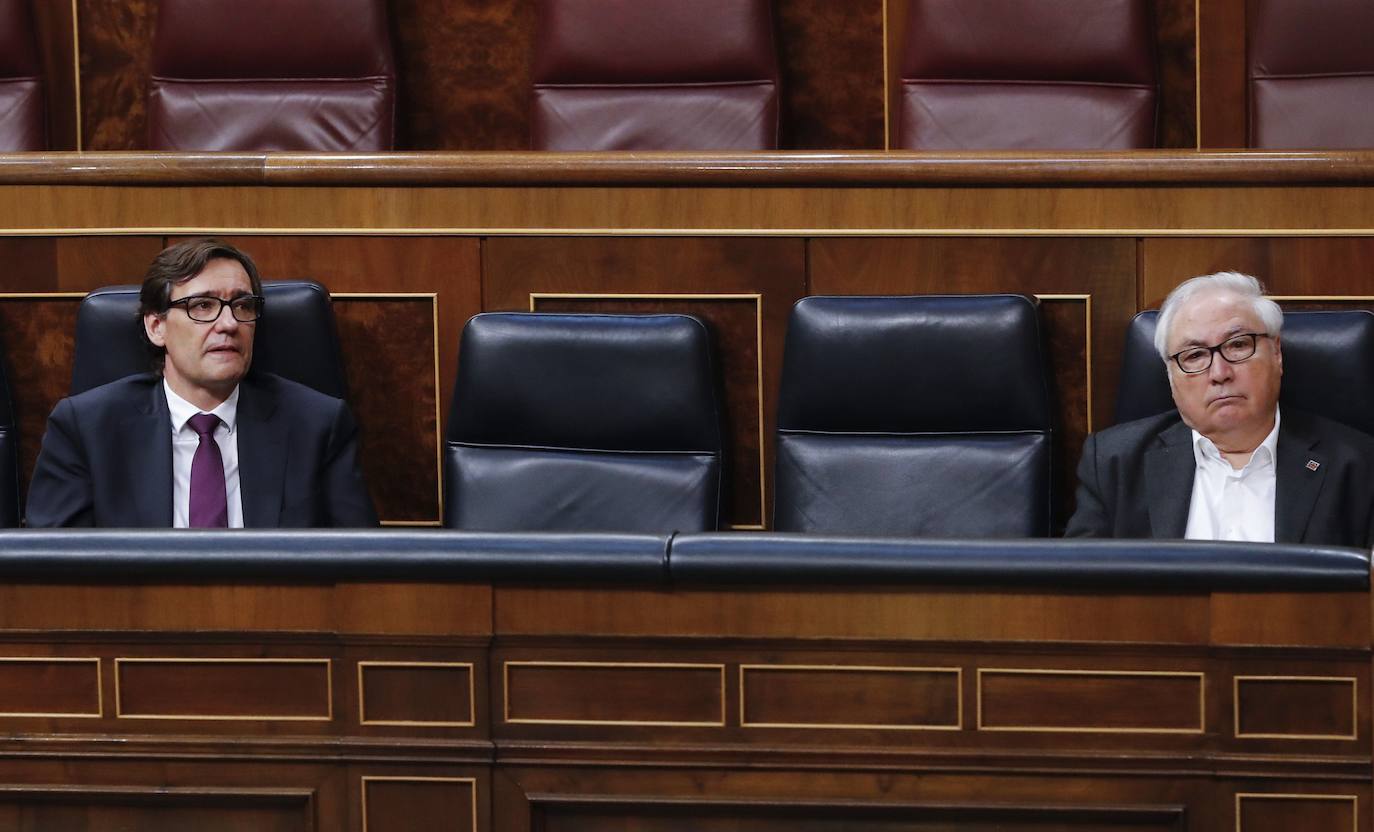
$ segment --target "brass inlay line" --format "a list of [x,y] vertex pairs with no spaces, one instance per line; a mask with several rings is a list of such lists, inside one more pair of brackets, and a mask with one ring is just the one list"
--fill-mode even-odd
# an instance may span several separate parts
[[1092,295],[1088,293],[1050,293],[1042,294],[1036,293],[1034,297],[1043,302],[1080,301],[1084,303],[1085,335],[1085,397],[1086,429],[1089,434],[1093,431],[1093,414],[1092,347]]
[[101,678],[102,660],[98,657],[60,657],[24,656],[22,657],[0,657],[0,663],[94,663],[96,674],[95,678],[97,698],[97,708],[94,713],[78,712],[0,712],[0,717],[67,718],[103,718],[103,686]]
[[[333,721],[332,658],[253,658],[223,657],[188,658],[136,657],[116,657],[115,661],[115,705],[117,718],[136,719],[216,721]],[[125,714],[122,710],[120,666],[125,663],[134,664],[287,664],[310,665],[323,664],[326,671],[326,695],[327,713],[323,716],[239,715],[158,714],[154,713]]]
[[1374,236],[1374,228],[1235,228],[1081,227],[916,228],[910,227],[622,227],[567,226],[493,227],[474,226],[454,227],[245,227],[220,226],[167,227],[163,226],[131,227],[92,226],[77,227],[0,228],[0,237],[22,236],[27,237],[176,235],[309,236],[399,236],[519,237],[523,236],[698,237],[969,237],[1158,237],[1162,238],[1221,237],[1351,237]]
[[385,292],[379,293],[357,292],[331,292],[329,297],[347,300],[421,300],[426,299],[430,300],[433,338],[433,387],[435,407],[435,429],[436,515],[438,519],[405,521],[389,520],[379,521],[384,526],[425,527],[442,527],[443,507],[443,445],[439,365],[440,361],[438,292]]
[[[963,729],[964,714],[962,688],[962,668],[952,667],[833,665],[775,665],[741,664],[739,668],[739,710],[741,727],[754,728],[864,729],[897,730],[926,730],[957,731]],[[777,723],[754,722],[747,719],[745,704],[747,671],[804,671],[808,670],[831,672],[876,672],[922,674],[950,674],[954,675],[956,708],[956,720],[954,724],[939,723],[917,724],[849,723]]]
[[0,292],[0,300],[68,300],[84,298],[87,293],[83,292]]
[[[1233,677],[1233,735],[1239,739],[1337,740],[1358,740],[1358,681],[1356,677],[1276,675],[1239,675]],[[1240,701],[1240,684],[1244,681],[1287,681],[1303,683],[1348,683],[1350,687],[1352,730],[1351,734],[1324,734],[1262,733],[1242,733],[1240,725],[1241,712]]]
[[476,832],[478,824],[476,777],[411,776],[395,776],[363,775],[361,779],[360,793],[361,797],[362,832],[368,832],[367,790],[369,785],[374,782],[427,783],[463,783],[469,786],[471,794],[470,800],[472,808],[471,831]]
[[[357,665],[358,677],[359,725],[375,725],[425,727],[475,727],[475,672],[474,663],[470,662],[381,661],[359,661]],[[364,670],[369,667],[449,668],[463,668],[467,670],[469,715],[467,721],[417,720],[367,720],[366,715]]]
[[731,524],[731,530],[765,530],[767,521],[765,442],[763,348],[762,293],[580,293],[532,292],[529,296],[529,311],[535,312],[539,300],[610,300],[615,301],[644,300],[697,301],[736,301],[753,302],[755,306],[756,391],[757,397],[759,489],[759,510],[760,524]]
[[1263,800],[1316,801],[1326,801],[1349,802],[1351,808],[1352,832],[1358,832],[1358,795],[1311,794],[1289,793],[1238,793],[1235,796],[1236,832],[1243,832],[1241,814],[1241,803],[1243,799]]
[[[688,727],[724,727],[726,723],[726,666],[722,663],[625,662],[574,661],[505,661],[502,668],[503,682],[503,721],[508,724],[594,725],[617,726]],[[720,717],[718,721],[605,720],[513,718],[510,715],[510,687],[509,676],[511,667],[570,668],[658,669],[680,669],[715,670],[719,671]]]
[[[1205,732],[1205,673],[1197,671],[1137,671],[1027,668],[979,668],[976,672],[976,729],[981,731],[1132,734],[1200,734]],[[1198,728],[1130,728],[1096,727],[1028,726],[988,726],[984,724],[983,703],[983,674],[1131,677],[1194,678],[1198,683]]]

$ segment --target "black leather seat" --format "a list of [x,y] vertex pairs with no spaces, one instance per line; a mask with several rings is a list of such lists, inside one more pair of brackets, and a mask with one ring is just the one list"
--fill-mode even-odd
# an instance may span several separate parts
[[3,354],[0,354],[0,528],[11,528],[19,526],[20,510],[19,495],[18,440],[15,415],[11,401]]
[[787,335],[778,411],[774,529],[793,532],[934,537],[1024,537],[1048,535],[1051,521],[1051,406],[1037,308],[1026,296],[808,297],[794,306]]
[[[264,282],[265,308],[254,339],[253,369],[270,372],[309,386],[336,398],[347,398],[347,387],[334,314],[327,289],[311,281]],[[150,352],[141,335],[142,322],[138,315],[139,286],[113,286],[96,290],[85,297],[78,312],[71,394],[75,394],[132,374],[150,370]]]
[[605,531],[657,533],[716,529],[719,520],[722,444],[721,416],[710,333],[699,319],[681,315],[587,315],[524,313],[487,313],[473,317],[464,329],[445,451],[445,525],[449,528],[492,531]]
[[[1281,338],[1284,368],[1280,404],[1333,419],[1374,435],[1374,341],[1374,314],[1367,310],[1285,312]],[[1118,423],[1154,415],[1174,409],[1165,366],[1153,344],[1158,312],[1153,310],[1138,313],[1127,328],[1115,414]]]

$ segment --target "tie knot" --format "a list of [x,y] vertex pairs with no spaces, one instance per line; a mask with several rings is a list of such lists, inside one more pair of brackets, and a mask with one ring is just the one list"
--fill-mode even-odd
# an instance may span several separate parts
[[199,413],[188,420],[189,424],[198,435],[203,438],[212,434],[215,428],[219,425],[221,421],[219,417],[213,414],[207,413]]

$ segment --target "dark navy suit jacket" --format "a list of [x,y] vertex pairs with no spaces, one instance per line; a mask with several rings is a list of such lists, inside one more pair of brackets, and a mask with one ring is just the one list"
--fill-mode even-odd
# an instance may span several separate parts
[[[172,470],[171,423],[161,376],[150,373],[126,377],[60,401],[50,416],[27,499],[27,524],[31,527],[87,526],[108,527],[170,527],[172,523]],[[377,525],[377,517],[358,465],[355,423],[345,402],[269,373],[251,373],[241,381],[237,417],[240,492],[246,528],[305,527],[360,527]]]
[[[1075,511],[1065,532],[1068,537],[1150,538],[1184,538],[1196,465],[1191,442],[1191,431],[1174,410],[1164,414],[1117,425],[1087,437],[1079,466]],[[1276,461],[1275,542],[1368,547],[1374,544],[1374,437],[1328,419],[1285,407],[1280,418]]]

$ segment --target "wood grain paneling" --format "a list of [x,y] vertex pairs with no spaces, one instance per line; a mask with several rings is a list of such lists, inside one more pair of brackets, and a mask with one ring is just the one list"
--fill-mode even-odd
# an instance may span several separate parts
[[359,681],[360,724],[422,725],[459,727],[474,725],[475,715],[473,666],[469,663],[377,662],[358,662]]
[[1251,274],[1260,279],[1269,294],[1289,296],[1371,296],[1364,306],[1374,309],[1374,287],[1369,278],[1369,263],[1374,261],[1374,236],[1276,237],[1208,237],[1169,239],[1148,239],[1143,242],[1142,308],[1156,308],[1173,287],[1187,278],[1224,270],[1233,270]]
[[0,785],[0,828],[17,830],[87,830],[91,832],[111,832],[136,829],[142,832],[169,832],[194,829],[198,832],[236,832],[247,829],[257,832],[312,832],[317,829],[313,793],[305,789],[267,789],[134,787],[35,787],[20,785]]
[[1104,672],[1033,669],[980,669],[978,673],[978,730],[1130,732],[1137,733],[1203,733],[1204,681],[1202,672]]
[[1278,676],[1239,676],[1234,679],[1235,737],[1309,739],[1357,739],[1357,678]]
[[163,236],[120,235],[116,236],[73,236],[49,238],[54,248],[53,266],[57,289],[64,291],[88,291],[105,286],[127,284],[141,284],[150,263],[165,245]]
[[98,0],[77,0],[77,27],[79,40],[82,146],[85,150],[114,150],[139,149],[147,146],[146,98],[150,73],[152,39],[156,18],[157,0],[129,0],[115,4]]
[[840,4],[829,0],[777,0],[774,5],[782,80],[781,89],[782,147],[797,149],[883,149],[885,145],[883,114],[884,75],[882,43],[883,29],[883,0],[857,0]]
[[0,657],[0,716],[68,716],[99,717],[102,713],[102,703],[99,659]]
[[471,778],[443,777],[364,776],[361,783],[362,797],[362,832],[478,832],[478,800],[475,780]]
[[504,662],[504,723],[689,726],[723,726],[725,719],[725,689],[724,666],[716,665],[620,662],[534,662],[512,661]]
[[1360,827],[1358,820],[1359,805],[1356,796],[1344,795],[1290,794],[1286,795],[1244,793],[1236,795],[1236,832],[1290,832],[1294,830],[1309,830],[1325,832],[1356,832]]
[[69,2],[32,2],[34,29],[43,67],[47,117],[48,150],[78,150],[78,113],[75,43],[74,5]]
[[712,303],[724,314],[714,316],[715,334],[725,373],[728,412],[727,435],[735,452],[735,469],[731,490],[735,524],[760,524],[757,459],[758,435],[758,399],[757,366],[758,334],[751,304],[711,301],[712,294],[759,294],[762,323],[763,412],[765,476],[771,475],[772,431],[785,323],[791,304],[802,295],[805,278],[805,243],[796,238],[488,238],[483,246],[483,306],[489,310],[529,310],[531,294],[571,293],[601,296],[636,293],[704,296],[699,299],[664,303],[655,309],[712,316]]
[[741,724],[754,728],[777,727],[910,729],[961,729],[961,675],[957,669],[941,668],[786,666],[747,665],[740,668]]
[[115,674],[117,716],[124,718],[183,719],[328,720],[333,718],[329,660],[298,659],[127,659],[116,659]]
[[1242,148],[1247,147],[1246,0],[1198,0],[1199,102],[1200,148]]
[[1154,9],[1155,15],[1157,58],[1159,66],[1160,98],[1158,111],[1159,131],[1159,148],[1197,148],[1197,37],[1196,24],[1198,0],[1155,0]]

